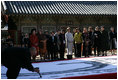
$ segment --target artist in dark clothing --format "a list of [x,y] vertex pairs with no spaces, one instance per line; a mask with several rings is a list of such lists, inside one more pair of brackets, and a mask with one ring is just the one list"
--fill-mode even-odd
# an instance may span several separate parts
[[2,65],[3,65],[8,68],[6,75],[8,79],[16,79],[19,73],[21,68],[24,68],[30,70],[28,71],[39,72],[39,69],[33,68],[32,64],[31,63],[31,56],[37,55],[36,54],[36,49],[34,47],[30,48],[30,50],[26,48],[13,47],[9,47],[9,48],[2,49],[1,60]]

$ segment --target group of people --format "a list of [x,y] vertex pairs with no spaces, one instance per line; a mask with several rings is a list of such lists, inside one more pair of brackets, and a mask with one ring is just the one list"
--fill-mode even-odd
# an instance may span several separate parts
[[[99,56],[101,51],[102,55],[103,56],[107,56],[107,51],[110,50],[111,50],[111,53],[114,54],[114,51],[117,47],[117,34],[114,29],[114,27],[112,27],[111,26],[110,31],[106,31],[104,27],[105,26],[97,27],[99,26],[95,27],[95,31],[92,27],[85,28],[84,27],[82,32],[79,27],[72,30],[74,31],[72,33],[70,27],[67,28],[65,32],[65,30],[57,30],[56,32],[52,31],[49,33],[48,31],[42,32],[44,31],[40,30],[37,32],[36,33],[36,29],[32,29],[30,34],[28,36],[27,32],[24,36],[21,36],[21,47],[24,43],[24,47],[30,48],[31,47],[35,47],[37,52],[36,52],[37,54],[31,58],[33,58],[34,61],[36,58],[36,56],[40,55],[41,59],[52,59],[50,60],[64,59],[64,55],[67,50],[67,58],[72,58],[73,52],[74,52],[75,57],[81,57],[83,56],[88,57],[92,55],[92,49],[94,52],[94,56]],[[12,41],[11,38],[10,40],[8,35],[8,39],[5,41]],[[11,46],[10,44],[9,46]]]
[[[102,52],[102,56],[107,56],[107,50],[111,50],[113,54],[114,52],[114,51],[117,47],[117,34],[112,26],[110,29],[110,32],[106,31],[103,25],[100,29],[97,25],[97,27],[95,27],[95,31],[92,27],[87,28],[83,28],[83,32],[78,28],[73,29],[73,31],[71,34],[71,30],[69,26],[66,31],[65,33],[65,30],[57,30],[56,32],[52,31],[50,33],[47,31],[44,32],[40,30],[38,31],[40,32],[36,33],[36,29],[32,29],[30,36],[28,38],[28,34],[26,33],[25,37],[22,39],[24,39],[24,43],[25,47],[35,47],[37,51],[37,55],[39,55],[41,56],[41,60],[42,58],[47,59],[45,58],[53,60],[58,59],[64,59],[65,50],[67,49],[67,57],[72,56],[74,50],[75,57],[79,57],[83,56],[88,57],[92,55],[92,49],[94,49],[94,56],[99,56],[100,54],[100,52]],[[36,56],[34,56],[33,58],[35,61]]]
[[74,30],[73,31],[74,33],[73,34],[74,44],[73,42],[74,46],[75,56],[77,57],[81,57],[82,55],[86,57],[90,57],[88,56],[93,55],[92,52],[93,48],[94,50],[94,56],[99,56],[101,51],[102,56],[107,56],[107,51],[110,50],[111,50],[111,53],[114,54],[116,53],[114,51],[117,47],[117,34],[114,29],[114,27],[111,27],[109,32],[105,30],[104,26],[101,26],[100,29],[97,25],[95,28],[95,30],[91,27],[90,26],[87,31],[87,28],[83,28],[83,32],[81,32],[81,30],[77,28]]
[[[75,56],[80,57],[81,57],[81,54],[88,57],[91,55],[92,55],[92,49],[94,49],[94,56],[99,56],[100,54],[100,52],[102,52],[102,56],[105,56],[103,55],[107,56],[107,50],[111,50],[111,54],[112,52],[114,55],[114,51],[117,47],[117,43],[116,42],[117,38],[117,34],[112,26],[110,29],[110,32],[107,32],[104,27],[105,26],[101,26],[101,27],[100,29],[97,25],[97,28],[96,26],[94,31],[92,27],[89,27],[88,30],[86,29],[88,28],[83,28],[83,33],[81,33],[79,29],[76,29],[76,32],[74,34],[74,40],[75,52]],[[81,48],[83,44],[83,51],[80,50],[82,50]],[[96,53],[97,51],[97,55]]]
[[25,41],[21,43],[24,43],[24,47],[29,47],[27,48],[34,47],[35,47],[37,52],[37,55],[33,57],[33,60],[35,60],[36,56],[40,55],[41,59],[47,59],[45,58],[53,60],[57,59],[61,58],[59,59],[64,59],[65,45],[65,31],[63,30],[59,31],[59,30],[55,33],[56,32],[52,31],[51,30],[50,35],[48,31],[43,32],[42,30],[39,30],[37,34],[36,32],[36,29],[32,29],[31,33],[28,38],[27,32],[25,36],[26,37],[22,37],[22,41]]

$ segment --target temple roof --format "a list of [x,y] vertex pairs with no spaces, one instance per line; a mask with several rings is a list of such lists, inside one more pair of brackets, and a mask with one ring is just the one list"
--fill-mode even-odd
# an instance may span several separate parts
[[5,1],[5,3],[7,10],[7,14],[67,14],[82,15],[117,15],[117,1]]

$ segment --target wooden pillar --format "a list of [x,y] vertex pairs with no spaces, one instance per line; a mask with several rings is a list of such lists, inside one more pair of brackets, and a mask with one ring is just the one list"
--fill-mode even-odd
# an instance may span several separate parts
[[20,20],[20,16],[17,18],[19,18],[18,23],[19,29],[20,27],[20,31],[21,33],[21,29]]

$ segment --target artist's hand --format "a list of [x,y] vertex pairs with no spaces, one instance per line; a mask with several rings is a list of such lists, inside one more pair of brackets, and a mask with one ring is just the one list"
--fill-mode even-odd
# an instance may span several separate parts
[[40,73],[39,72],[41,71],[37,68],[34,68],[34,72]]

